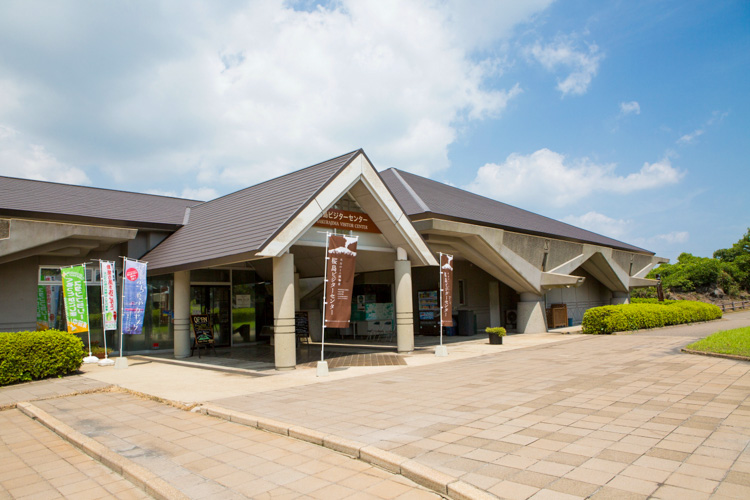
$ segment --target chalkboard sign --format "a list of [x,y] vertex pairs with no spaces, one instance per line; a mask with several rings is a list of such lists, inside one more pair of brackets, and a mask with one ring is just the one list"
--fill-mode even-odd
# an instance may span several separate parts
[[295,314],[295,331],[297,335],[304,336],[309,336],[309,319],[307,311],[296,311]]
[[214,341],[212,325],[210,323],[208,315],[191,315],[191,321],[195,337],[196,345],[200,346],[211,345]]

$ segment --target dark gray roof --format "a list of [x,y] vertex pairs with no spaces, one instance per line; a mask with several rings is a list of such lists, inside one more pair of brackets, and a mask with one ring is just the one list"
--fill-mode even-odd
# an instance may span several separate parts
[[341,170],[362,151],[358,150],[327,161],[253,186],[191,208],[188,223],[143,257],[149,264],[150,269],[174,269],[194,263],[200,263],[255,252],[263,248],[264,244],[278,232]]
[[435,217],[480,224],[533,235],[554,237],[562,239],[595,244],[635,252],[653,254],[653,252],[589,231],[454,187],[396,169],[390,169],[380,173],[381,177],[401,205],[407,215],[413,220]]
[[150,227],[175,229],[183,223],[186,208],[202,202],[170,197],[56,183],[6,177],[0,177],[0,216],[48,219],[95,224],[114,224],[135,227]]

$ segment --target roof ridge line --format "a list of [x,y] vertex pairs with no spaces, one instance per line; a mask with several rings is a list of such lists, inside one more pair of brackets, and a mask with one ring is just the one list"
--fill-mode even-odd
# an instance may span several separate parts
[[414,199],[417,203],[425,212],[429,212],[430,210],[428,206],[409,184],[402,177],[397,169],[393,168],[392,170],[394,174],[399,181]]

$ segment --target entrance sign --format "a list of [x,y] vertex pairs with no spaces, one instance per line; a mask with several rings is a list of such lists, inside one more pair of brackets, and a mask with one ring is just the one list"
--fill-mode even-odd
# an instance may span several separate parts
[[441,318],[442,326],[453,326],[452,312],[453,288],[453,256],[446,254],[440,254],[440,270],[441,292]]
[[213,330],[209,320],[209,315],[191,315],[191,321],[195,337],[195,342],[197,346],[203,346],[211,344],[214,342]]
[[381,233],[379,229],[368,215],[363,213],[334,209],[330,209],[313,225],[335,229],[339,229],[349,231],[353,231],[375,233]]
[[351,315],[351,306],[357,244],[358,238],[354,237],[335,235],[330,235],[328,239],[328,247],[326,255],[327,265],[325,295],[325,327],[344,328],[349,326]]
[[100,261],[100,273],[102,297],[102,306],[103,330],[115,330],[117,327],[117,301],[116,288],[115,263],[110,261]]
[[78,265],[61,269],[64,297],[65,310],[67,319],[67,331],[70,333],[82,333],[89,331],[89,321],[87,295],[87,290],[85,276],[85,265]]
[[131,334],[138,335],[142,333],[142,329],[147,295],[147,291],[146,276],[147,266],[146,262],[132,260],[125,258],[124,263],[123,296],[122,321],[121,330],[123,334]]

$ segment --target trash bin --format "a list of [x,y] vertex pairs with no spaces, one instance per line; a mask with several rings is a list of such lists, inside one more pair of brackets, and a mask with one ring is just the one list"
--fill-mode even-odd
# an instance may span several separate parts
[[463,336],[468,336],[475,335],[476,333],[475,317],[473,311],[463,310],[458,311],[458,335]]

